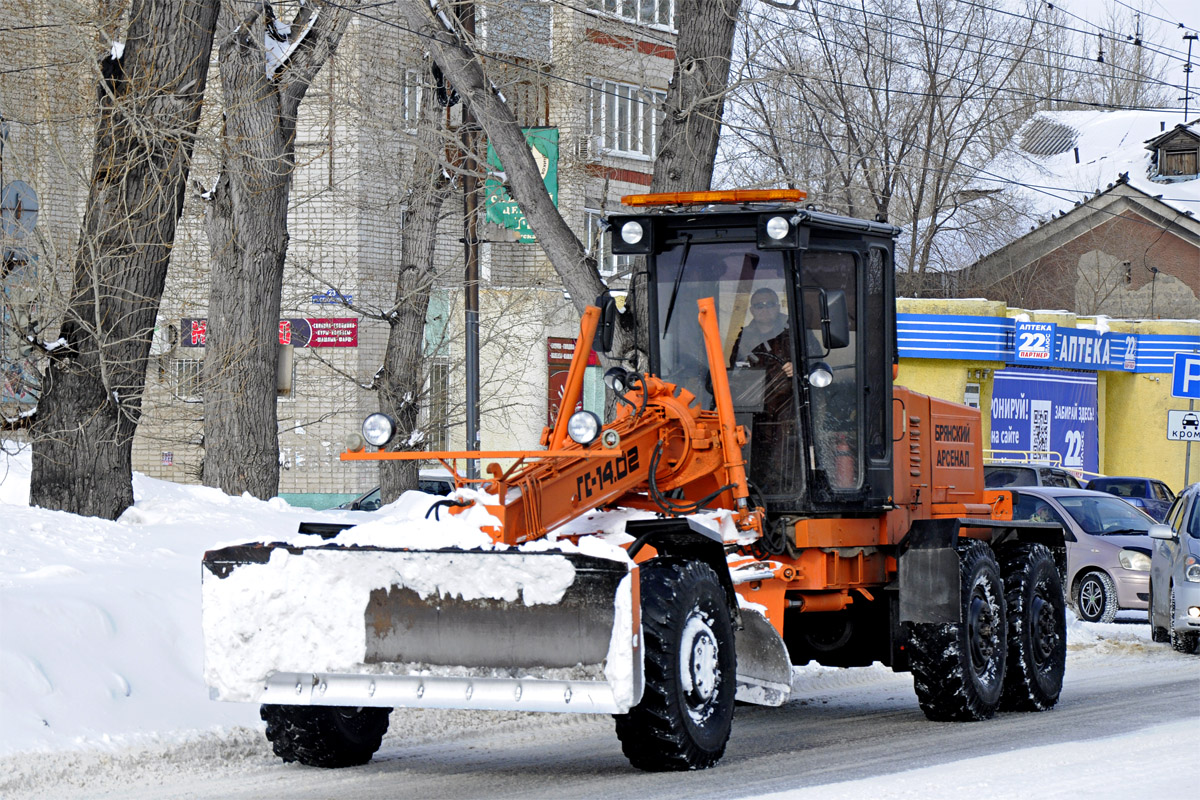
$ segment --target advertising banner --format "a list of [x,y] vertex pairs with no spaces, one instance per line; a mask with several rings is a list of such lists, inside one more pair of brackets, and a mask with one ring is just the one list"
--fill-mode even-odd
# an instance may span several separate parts
[[[1032,459],[1051,459],[1050,453],[1060,455],[1063,468],[1098,472],[1097,378],[1095,374],[1021,369],[1006,369],[995,372],[991,408],[991,430],[990,449],[1002,451],[1033,451]],[[1005,458],[1004,452],[994,458]],[[1014,453],[1011,458],[1022,457]]]
[[[554,426],[565,394],[565,389],[575,346],[575,339],[559,337],[547,337],[547,350],[548,377],[547,386],[548,424]],[[571,413],[585,409],[598,412],[602,417],[604,398],[602,381],[596,386],[600,363],[597,353],[593,352],[589,356],[587,373],[584,384],[584,393]]]
[[[490,222],[519,233],[519,241],[527,243],[535,242],[536,238],[529,226],[524,213],[505,187],[506,179],[498,156],[489,141],[487,153],[488,175],[484,182],[486,219]],[[536,127],[522,129],[552,202],[557,206],[558,190],[559,130],[552,127]]]
[[[357,347],[358,318],[290,318],[279,321],[279,344],[297,347]],[[205,347],[208,324],[206,318],[183,318],[181,322],[181,344],[185,347]]]

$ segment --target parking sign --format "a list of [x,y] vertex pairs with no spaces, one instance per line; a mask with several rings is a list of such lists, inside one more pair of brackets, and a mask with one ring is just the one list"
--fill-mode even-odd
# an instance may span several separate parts
[[1200,399],[1200,353],[1193,353],[1179,352],[1175,354],[1173,370],[1172,396],[1182,398],[1193,398]]

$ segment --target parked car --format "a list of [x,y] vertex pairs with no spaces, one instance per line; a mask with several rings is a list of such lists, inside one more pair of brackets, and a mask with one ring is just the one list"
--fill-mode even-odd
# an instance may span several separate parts
[[1157,527],[1150,532],[1153,543],[1148,616],[1154,641],[1170,641],[1173,647],[1180,652],[1200,653],[1200,483],[1195,483],[1181,492],[1166,516],[1166,525]]
[[1041,486],[1014,489],[1014,519],[1055,522],[1063,525],[1067,546],[1067,570],[1064,582],[1069,602],[1081,620],[1091,622],[1112,622],[1119,610],[1144,610],[1148,606],[1152,543],[1147,532],[1157,523],[1142,511],[1107,493],[1086,490]]
[[1167,513],[1175,499],[1175,493],[1163,482],[1155,479],[1123,476],[1119,477],[1105,477],[1093,478],[1085,487],[1090,490],[1108,492],[1139,508],[1159,522],[1163,522]]
[[1080,489],[1081,485],[1074,475],[1062,468],[1048,465],[993,463],[984,465],[985,486],[992,489],[1028,486],[1049,486]]
[[[455,488],[452,476],[445,470],[421,470],[419,476],[418,490],[429,494],[440,495],[449,495]],[[357,498],[337,506],[338,509],[349,510],[376,511],[382,504],[382,499],[380,487],[375,487]]]

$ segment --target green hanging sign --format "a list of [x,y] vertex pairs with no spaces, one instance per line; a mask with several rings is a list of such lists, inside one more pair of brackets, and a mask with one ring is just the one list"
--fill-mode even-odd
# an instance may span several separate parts
[[[486,217],[489,222],[517,232],[522,243],[536,242],[536,238],[517,202],[512,198],[504,184],[503,167],[489,140],[487,152],[488,175],[484,183],[486,195],[485,202]],[[554,127],[534,127],[522,129],[551,199],[557,208],[558,194],[557,172],[559,155],[559,130]]]

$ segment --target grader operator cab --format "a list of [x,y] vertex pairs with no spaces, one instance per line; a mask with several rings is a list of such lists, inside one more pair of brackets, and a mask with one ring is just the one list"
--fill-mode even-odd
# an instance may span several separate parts
[[[650,361],[641,372],[615,367],[605,377],[618,402],[613,419],[604,424],[591,412],[565,413],[543,434],[542,451],[410,453],[385,449],[396,432],[391,419],[374,414],[343,460],[498,458],[479,485],[460,477],[449,499],[408,495],[367,526],[316,525],[288,542],[249,543],[205,554],[203,600],[207,682],[217,699],[259,702],[275,752],[285,760],[325,767],[365,763],[379,746],[392,707],[453,707],[613,714],[624,752],[634,766],[648,770],[697,769],[718,763],[730,734],[735,700],[776,706],[788,701],[792,665],[860,666],[878,662],[912,672],[918,703],[931,720],[980,720],[1001,709],[1044,710],[1058,702],[1066,653],[1063,531],[1054,525],[1012,521],[1010,493],[984,490],[979,411],[893,386],[896,354],[892,250],[896,227],[805,209],[797,192],[705,193],[626,197],[634,212],[611,217],[613,252],[645,257]],[[562,408],[577,405],[591,342],[604,339],[600,308],[585,313]]]

